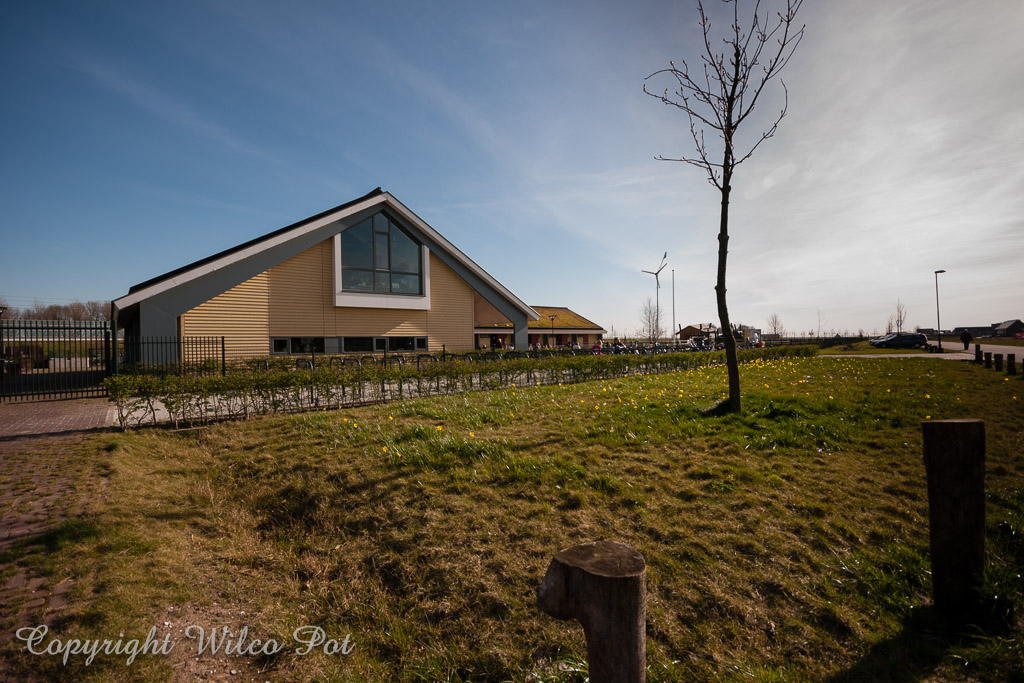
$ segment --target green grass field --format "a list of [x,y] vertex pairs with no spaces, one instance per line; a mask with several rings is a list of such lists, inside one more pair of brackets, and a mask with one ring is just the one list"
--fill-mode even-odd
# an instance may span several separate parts
[[1,644],[25,678],[61,676],[81,680],[163,680],[208,669],[239,680],[449,681],[583,681],[586,648],[580,626],[552,619],[535,608],[536,589],[554,552],[577,543],[601,539],[627,542],[648,560],[648,681],[810,681],[1023,680],[1024,654],[1018,615],[959,633],[945,633],[930,621],[927,510],[920,423],[925,420],[982,416],[986,420],[989,565],[984,592],[998,614],[1022,603],[1024,552],[1024,382],[973,366],[924,358],[814,358],[752,363],[742,367],[745,408],[742,416],[706,417],[701,413],[725,395],[724,368],[561,386],[518,388],[338,411],[270,417],[182,432],[155,430],[90,437],[80,448],[81,485],[89,514],[62,522],[44,547],[26,544],[6,553],[5,564],[26,563],[53,579],[78,578],[66,618],[55,629],[63,638],[143,637],[153,625],[178,633],[186,625],[249,627],[251,636],[288,642],[296,626],[313,625],[340,639],[351,633],[351,654],[279,654],[194,660],[183,643],[172,655],[141,657],[128,667],[124,657],[102,655],[86,667],[82,657],[31,657],[11,643]]

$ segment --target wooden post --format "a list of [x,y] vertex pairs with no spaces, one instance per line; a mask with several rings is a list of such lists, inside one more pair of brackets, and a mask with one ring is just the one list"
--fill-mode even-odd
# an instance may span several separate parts
[[985,368],[990,369],[992,368],[992,352],[984,352],[984,362]]
[[599,541],[574,546],[561,551],[554,556],[538,591],[538,605],[542,611],[561,620],[574,619],[582,624],[586,638],[590,683],[645,683],[646,564],[643,556],[627,545],[608,541]]
[[1016,358],[1015,354],[1007,354],[1007,375],[1016,375]]
[[1003,354],[994,354],[994,360],[995,370],[999,372],[1003,372]]
[[985,441],[984,421],[979,418],[923,422],[924,454],[929,502],[930,542],[934,605],[954,621],[967,620],[980,603],[979,589],[983,577],[985,521],[984,463]]
[[975,362],[980,363],[982,362],[982,353],[980,344],[975,344]]

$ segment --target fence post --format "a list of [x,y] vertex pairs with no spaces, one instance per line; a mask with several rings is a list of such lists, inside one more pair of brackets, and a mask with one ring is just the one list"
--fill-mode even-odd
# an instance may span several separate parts
[[930,541],[934,605],[954,620],[960,621],[970,617],[970,612],[980,604],[979,588],[983,577],[985,521],[984,464],[985,438],[984,421],[979,419],[928,421],[922,424],[924,457],[929,503]]
[[113,375],[119,375],[119,337],[117,321],[112,319],[111,324],[112,339],[113,351]]
[[999,372],[1003,372],[1003,354],[994,354],[993,359],[994,357],[994,362],[995,370]]
[[220,344],[222,371],[222,376],[226,376],[226,352],[225,337],[221,335],[220,340]]
[[575,619],[582,624],[586,638],[590,683],[641,683],[645,682],[646,564],[642,555],[627,545],[608,541],[599,541],[572,546],[557,553],[552,560],[538,590],[538,606],[544,612],[560,620]]
[[110,376],[112,370],[111,347],[111,335],[109,330],[104,330],[104,376]]
[[975,344],[975,362],[980,363],[982,362],[982,353],[980,344]]
[[1007,354],[1007,375],[1016,375],[1016,358],[1015,354]]
[[986,369],[992,369],[992,352],[984,352],[984,365]]

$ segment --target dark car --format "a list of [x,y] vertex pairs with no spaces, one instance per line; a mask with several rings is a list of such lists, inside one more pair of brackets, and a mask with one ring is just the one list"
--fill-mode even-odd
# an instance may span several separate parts
[[892,333],[869,341],[871,345],[878,348],[925,348],[928,344],[926,335],[918,333]]

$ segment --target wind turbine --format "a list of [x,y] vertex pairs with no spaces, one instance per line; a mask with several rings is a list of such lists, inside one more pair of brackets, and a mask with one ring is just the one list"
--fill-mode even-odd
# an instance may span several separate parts
[[667,251],[664,254],[660,264],[656,271],[652,271],[642,270],[641,272],[654,275],[656,282],[656,318],[652,336],[656,336],[659,331],[658,329],[660,326],[660,299],[659,295],[660,289],[660,281],[659,276],[661,271],[666,267]]

